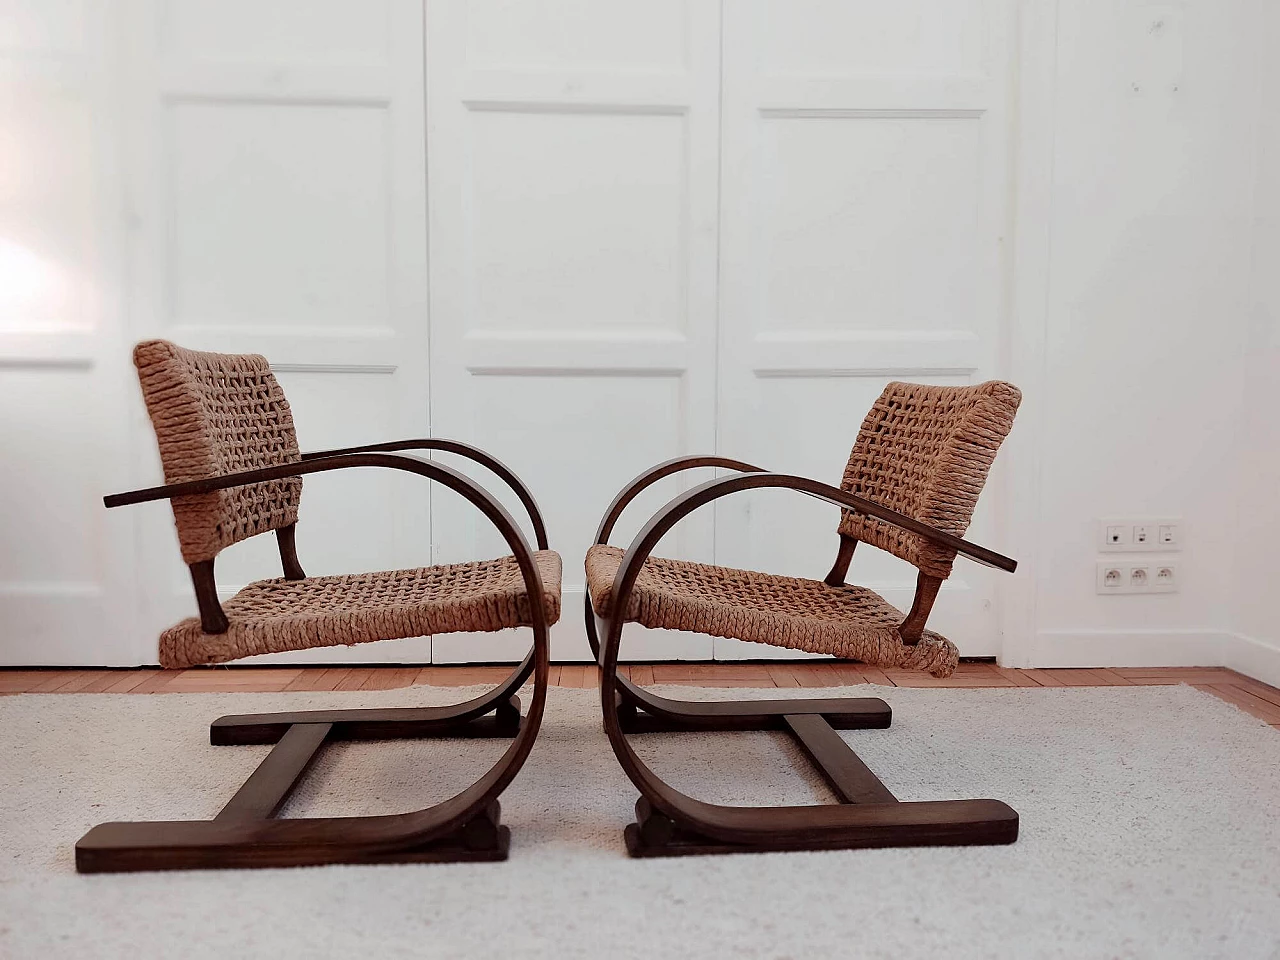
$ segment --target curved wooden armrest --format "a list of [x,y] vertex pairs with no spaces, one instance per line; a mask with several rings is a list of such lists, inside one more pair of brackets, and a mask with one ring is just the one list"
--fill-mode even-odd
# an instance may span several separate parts
[[439,482],[461,495],[479,509],[503,534],[523,569],[526,559],[535,578],[540,578],[532,562],[533,551],[511,516],[496,498],[472,479],[449,467],[421,458],[395,454],[371,452],[320,457],[270,467],[104,496],[104,505],[109,508],[202,493],[291,477],[358,467],[375,467],[402,470]]
[[986,565],[1013,572],[1017,565],[1014,560],[870,501],[821,482],[802,477],[776,473],[753,472],[712,480],[691,489],[673,499],[652,516],[630,545],[616,574],[613,595],[615,604],[623,604],[628,596],[641,567],[651,551],[671,527],[689,513],[710,502],[740,491],[759,488],[780,488],[793,489],[841,507],[883,520],[910,531]]
[[[489,492],[469,477],[449,467],[422,458],[381,452],[368,452],[325,456],[249,471],[206,478],[106,496],[103,503],[109,508],[202,493],[291,477],[358,467],[375,467],[402,470],[439,482],[461,495],[481,511],[504,537],[520,568],[531,603],[543,604],[544,593],[541,577],[533,558],[533,552],[523,534],[503,505]],[[205,576],[197,584],[197,595],[201,610],[201,618],[207,632],[224,632],[228,627],[212,586],[212,561],[205,561]],[[200,582],[205,586],[205,596],[201,596]]]
[[595,543],[606,544],[614,526],[628,504],[642,491],[656,481],[684,470],[705,467],[718,467],[747,472],[764,472],[762,468],[737,460],[711,455],[692,455],[672,459],[658,464],[636,477],[618,493],[607,510],[598,528]]
[[411,450],[439,450],[457,455],[481,464],[505,482],[521,501],[529,515],[539,550],[549,549],[546,527],[539,509],[531,493],[514,472],[503,463],[481,449],[459,441],[441,438],[417,438],[305,453],[301,455],[303,461],[343,455],[371,452],[387,452]]

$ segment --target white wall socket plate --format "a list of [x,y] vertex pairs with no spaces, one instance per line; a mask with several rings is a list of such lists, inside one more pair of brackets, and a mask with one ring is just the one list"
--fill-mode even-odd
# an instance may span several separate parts
[[1179,569],[1176,563],[1168,561],[1101,560],[1097,562],[1096,578],[1096,592],[1101,595],[1114,594],[1144,594],[1173,593],[1179,590]]
[[1105,552],[1160,552],[1181,550],[1184,537],[1183,522],[1181,518],[1161,517],[1157,518],[1112,518],[1099,520],[1099,550]]

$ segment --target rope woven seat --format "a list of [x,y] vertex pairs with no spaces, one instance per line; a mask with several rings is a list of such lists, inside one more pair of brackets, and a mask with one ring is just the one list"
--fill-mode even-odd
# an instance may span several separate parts
[[[941,678],[952,674],[958,662],[958,650],[951,641],[927,629],[917,645],[904,645],[897,631],[904,615],[869,588],[850,585],[831,587],[823,582],[650,556],[641,569],[623,615],[626,620],[648,627],[681,630],[826,654],[880,666],[923,670]],[[586,576],[594,610],[602,618],[612,617],[612,588],[625,551],[608,545],[593,545],[586,557]]]
[[[313,577],[297,581],[270,579],[249,584],[222,605],[230,624],[225,634],[204,633],[199,617],[190,618],[165,631],[160,638],[160,663],[167,668],[219,663],[252,655],[454,632],[488,632],[532,624],[528,594],[513,556],[486,561],[344,576]],[[554,551],[539,551],[533,555],[542,580],[548,624],[556,623],[560,614],[561,560]]]

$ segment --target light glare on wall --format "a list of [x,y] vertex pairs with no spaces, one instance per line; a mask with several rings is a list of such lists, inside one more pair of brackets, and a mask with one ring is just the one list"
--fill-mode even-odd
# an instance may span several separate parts
[[68,325],[74,313],[72,306],[73,285],[65,270],[56,264],[14,241],[0,236],[0,328],[11,331],[30,328]]

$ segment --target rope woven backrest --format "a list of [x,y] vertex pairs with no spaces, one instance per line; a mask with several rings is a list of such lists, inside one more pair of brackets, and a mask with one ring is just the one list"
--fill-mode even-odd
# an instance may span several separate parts
[[[891,382],[866,416],[844,473],[843,489],[959,537],[965,533],[996,453],[1008,433],[1021,400],[1021,392],[1009,382],[991,381],[972,386],[950,387]],[[956,553],[885,522],[849,511],[843,514],[838,532],[875,545],[917,566],[925,574],[947,578]]]
[[[159,339],[137,344],[133,353],[146,406],[157,438],[166,482],[172,484],[301,460],[289,405],[264,356],[236,355],[191,351]],[[248,537],[296,523],[302,478],[289,478],[203,494],[175,497],[171,501],[184,560],[189,564],[214,558],[224,548]]]

